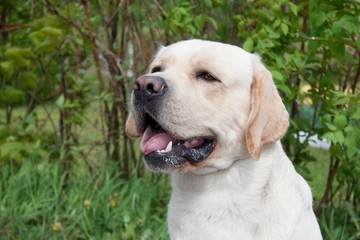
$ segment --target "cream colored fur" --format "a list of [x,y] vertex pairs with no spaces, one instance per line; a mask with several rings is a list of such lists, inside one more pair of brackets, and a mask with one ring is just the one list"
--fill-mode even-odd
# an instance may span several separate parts
[[[151,64],[150,69],[160,65],[162,71],[148,74],[164,78],[171,91],[157,121],[175,136],[186,139],[198,136],[212,136],[216,141],[216,146],[212,154],[200,164],[185,166],[181,172],[172,172],[172,194],[168,209],[168,224],[170,237],[174,240],[224,239],[265,240],[315,240],[322,239],[317,221],[312,208],[312,196],[308,184],[296,171],[283,150],[279,140],[286,132],[288,125],[288,115],[274,84],[270,73],[261,62],[259,57],[249,53],[236,46],[207,41],[189,40],[161,48]],[[134,110],[131,111],[126,128],[128,135],[135,137],[142,135],[136,128],[134,118]],[[212,73],[220,82],[210,83],[196,77],[196,72],[204,69]]]

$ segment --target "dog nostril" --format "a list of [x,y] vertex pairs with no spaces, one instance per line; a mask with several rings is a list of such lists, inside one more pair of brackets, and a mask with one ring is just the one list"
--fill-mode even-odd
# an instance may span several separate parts
[[146,87],[146,90],[150,93],[156,93],[155,89],[154,88],[154,84],[153,83],[149,83]]
[[161,93],[164,89],[166,87],[165,82],[156,80],[156,81],[151,82],[146,85],[146,89],[148,93],[153,94]]
[[141,87],[139,83],[138,82],[134,82],[136,83],[133,85],[133,90],[140,90]]

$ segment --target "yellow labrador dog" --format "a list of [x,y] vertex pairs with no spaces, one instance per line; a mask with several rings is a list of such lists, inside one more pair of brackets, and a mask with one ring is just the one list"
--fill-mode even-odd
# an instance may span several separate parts
[[141,137],[141,148],[146,166],[153,171],[171,173],[173,190],[168,209],[168,226],[171,239],[198,240],[219,240],[232,239],[257,240],[272,239],[307,240],[322,239],[317,221],[312,208],[312,196],[309,186],[297,172],[283,150],[279,139],[286,133],[289,123],[288,114],[274,85],[271,74],[264,66],[258,56],[251,54],[236,46],[203,40],[189,40],[179,42],[159,50],[151,64],[149,73],[137,79],[133,87],[131,112],[127,120],[126,131],[130,137]]

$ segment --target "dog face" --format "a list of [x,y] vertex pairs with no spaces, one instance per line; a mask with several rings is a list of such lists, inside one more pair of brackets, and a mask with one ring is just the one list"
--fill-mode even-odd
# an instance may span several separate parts
[[229,167],[234,161],[251,157],[258,159],[260,155],[261,147],[276,141],[282,137],[288,126],[288,114],[277,92],[270,74],[261,63],[259,58],[235,46],[215,42],[198,40],[189,40],[176,43],[167,47],[161,48],[151,64],[149,73],[137,79],[133,87],[131,112],[126,123],[126,132],[131,137],[138,137],[142,136],[141,147],[145,163],[151,170],[164,172],[183,171],[207,172]]

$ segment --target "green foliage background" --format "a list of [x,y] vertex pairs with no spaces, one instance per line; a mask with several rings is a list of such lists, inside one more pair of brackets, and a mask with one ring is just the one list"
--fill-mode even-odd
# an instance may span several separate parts
[[[291,117],[291,127],[283,140],[284,148],[297,168],[313,187],[315,200],[314,206],[325,239],[358,239],[360,235],[360,165],[359,161],[360,131],[359,124],[360,114],[359,103],[360,51],[359,27],[360,5],[357,0],[286,0],[274,1],[252,0],[206,0],[202,1],[182,0],[165,1],[109,0],[58,1],[54,0],[0,0],[0,239],[166,239],[166,206],[170,190],[168,176],[144,172],[136,142],[126,137],[124,131],[130,89],[135,78],[145,72],[148,64],[159,46],[185,39],[197,38],[214,40],[233,44],[260,55],[271,72]],[[331,142],[329,150],[318,150],[310,146],[314,136]]]

